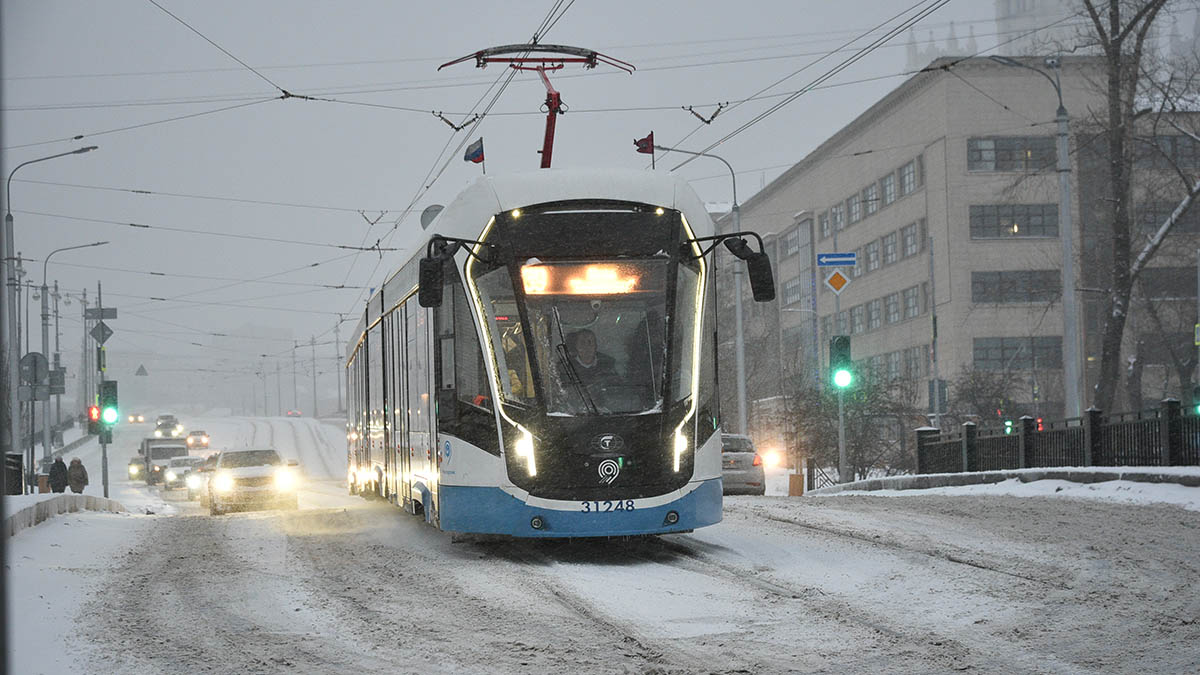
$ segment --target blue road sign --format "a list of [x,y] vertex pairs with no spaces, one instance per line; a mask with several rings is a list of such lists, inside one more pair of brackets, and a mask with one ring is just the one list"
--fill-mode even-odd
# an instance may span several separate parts
[[818,266],[840,267],[844,266],[849,267],[855,266],[857,261],[857,252],[837,252],[833,253],[817,254],[817,262]]

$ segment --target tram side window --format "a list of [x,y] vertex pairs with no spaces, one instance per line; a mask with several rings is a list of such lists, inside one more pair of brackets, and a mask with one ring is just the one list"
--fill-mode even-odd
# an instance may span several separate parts
[[490,389],[482,351],[463,286],[457,275],[451,271],[446,276],[447,281],[442,306],[434,310],[439,342],[437,383],[439,407],[437,413],[439,431],[457,436],[493,454],[499,454]]

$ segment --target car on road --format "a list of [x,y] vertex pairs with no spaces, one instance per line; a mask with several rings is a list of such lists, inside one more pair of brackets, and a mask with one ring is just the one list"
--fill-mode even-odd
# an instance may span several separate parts
[[190,449],[208,449],[210,442],[210,437],[204,430],[191,430],[187,435],[186,442]]
[[298,505],[297,494],[300,478],[297,461],[291,460],[285,462],[274,448],[225,450],[220,454],[208,480],[208,502],[211,515],[219,515],[237,508],[254,507],[296,509]]
[[135,413],[133,414],[129,414],[127,418],[129,423],[144,423],[145,419],[144,415]]
[[762,458],[756,451],[753,441],[748,436],[731,434],[722,434],[722,474],[724,494],[750,494],[761,495],[765,494],[765,473]]
[[289,410],[285,413],[287,417],[301,417],[302,415],[301,411],[297,410]]
[[220,455],[219,451],[206,456],[203,462],[186,479],[189,500],[199,499],[201,507],[207,508],[209,504],[208,495],[208,483]]
[[163,470],[162,485],[163,490],[170,490],[186,487],[186,480],[189,475],[204,462],[204,458],[200,456],[189,456],[174,457],[169,459]]
[[138,454],[131,458],[128,464],[127,469],[128,476],[130,480],[144,480],[146,471],[145,456]]
[[179,437],[183,434],[184,428],[177,418],[172,414],[162,414],[156,419],[154,435],[155,438],[175,438]]
[[155,485],[162,481],[169,460],[175,457],[187,456],[189,454],[186,444],[176,439],[168,439],[148,438],[143,440],[140,454],[146,462],[144,477],[148,485]]

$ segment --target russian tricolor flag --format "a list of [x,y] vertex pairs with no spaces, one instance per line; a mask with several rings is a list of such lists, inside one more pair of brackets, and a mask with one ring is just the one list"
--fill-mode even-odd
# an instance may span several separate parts
[[484,157],[483,138],[481,137],[480,139],[468,146],[464,155],[464,160],[476,163],[480,163],[484,161]]

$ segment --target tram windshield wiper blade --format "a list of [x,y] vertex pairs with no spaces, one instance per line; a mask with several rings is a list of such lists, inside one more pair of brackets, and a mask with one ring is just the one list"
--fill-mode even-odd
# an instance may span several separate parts
[[555,348],[561,365],[568,379],[575,387],[585,405],[592,414],[598,414],[599,411],[570,360],[565,343],[565,338],[562,328],[561,320],[557,306],[551,307],[555,320],[555,326],[559,334],[560,342]]

